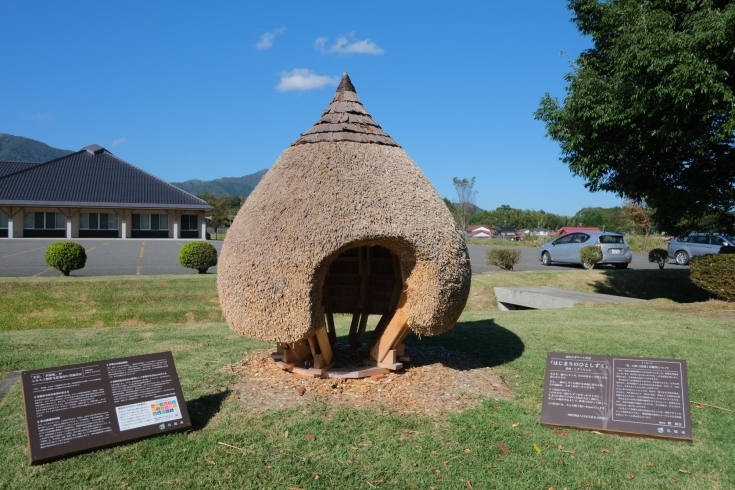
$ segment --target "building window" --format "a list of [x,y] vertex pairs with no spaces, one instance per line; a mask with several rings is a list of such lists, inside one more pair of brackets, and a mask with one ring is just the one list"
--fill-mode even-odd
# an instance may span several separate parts
[[1,211],[0,212],[0,229],[7,229],[8,227],[9,219],[8,215]]
[[24,218],[24,229],[65,229],[66,225],[66,218],[62,213],[48,212],[26,212]]
[[113,213],[80,213],[80,229],[89,230],[118,230],[118,215]]
[[168,215],[164,214],[132,214],[132,230],[168,230]]
[[181,215],[181,231],[198,231],[198,215]]

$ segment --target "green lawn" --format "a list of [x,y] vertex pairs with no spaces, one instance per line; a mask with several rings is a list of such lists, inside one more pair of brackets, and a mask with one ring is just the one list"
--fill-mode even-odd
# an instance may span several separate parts
[[[258,415],[247,413],[233,394],[238,380],[225,366],[240,360],[247,351],[268,345],[235,335],[220,322],[188,324],[179,317],[186,308],[171,307],[174,321],[118,328],[93,328],[95,317],[114,318],[114,309],[124,307],[140,312],[141,323],[153,323],[155,306],[145,307],[120,300],[109,307],[93,293],[131,285],[147,289],[146,300],[155,303],[157,294],[168,298],[167,284],[189,298],[190,311],[205,311],[210,302],[203,286],[211,277],[184,276],[121,282],[117,279],[80,281],[0,281],[4,300],[18,306],[15,294],[51,310],[60,306],[37,297],[62,298],[67,285],[89,287],[87,301],[99,303],[84,325],[42,323],[24,331],[14,323],[19,310],[5,316],[0,338],[0,373],[172,349],[195,429],[187,434],[171,434],[82,455],[37,467],[29,466],[20,387],[16,385],[0,406],[0,452],[5,456],[0,472],[0,488],[233,488],[318,489],[385,488],[408,489],[577,488],[735,488],[734,431],[735,413],[693,406],[694,442],[688,443],[595,434],[571,429],[561,432],[539,426],[546,351],[558,351],[687,359],[691,400],[735,410],[735,308],[715,302],[679,304],[665,298],[631,306],[604,306],[566,310],[505,312],[474,308],[464,314],[455,330],[436,338],[409,338],[408,343],[439,345],[481,356],[507,379],[516,396],[513,401],[488,401],[465,413],[435,417],[397,415],[386,409],[361,410],[335,407],[313,400],[304,407]],[[492,275],[475,277],[474,292],[483,292],[495,282]],[[585,273],[590,279],[567,279],[581,284],[596,280],[586,271],[569,271]],[[528,273],[527,281],[534,285],[544,277]],[[497,275],[498,279],[518,281],[521,275]],[[498,447],[499,441],[511,451],[506,456]],[[549,283],[563,281],[548,275]],[[40,317],[55,317],[50,310]],[[73,318],[69,311],[60,318]]]
[[150,276],[12,278],[0,278],[0,295],[3,299],[3,306],[0,310],[0,331],[46,328],[72,328],[206,323],[224,321],[219,304],[214,274],[192,275]]

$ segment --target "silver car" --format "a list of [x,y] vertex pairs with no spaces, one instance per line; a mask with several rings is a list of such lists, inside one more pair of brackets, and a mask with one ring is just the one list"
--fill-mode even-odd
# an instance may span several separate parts
[[598,264],[610,264],[619,269],[626,269],[632,260],[632,254],[622,235],[614,233],[602,232],[585,232],[570,233],[542,246],[539,252],[539,259],[546,267],[554,262],[580,264],[587,270],[592,264],[582,263],[580,256],[581,247],[590,245],[600,247],[603,253],[603,260]]
[[735,240],[731,237],[725,235],[717,234],[694,233],[688,236],[675,238],[670,241],[668,247],[668,256],[680,265],[687,265],[693,257],[709,254],[717,254],[722,246],[731,246],[735,245]]

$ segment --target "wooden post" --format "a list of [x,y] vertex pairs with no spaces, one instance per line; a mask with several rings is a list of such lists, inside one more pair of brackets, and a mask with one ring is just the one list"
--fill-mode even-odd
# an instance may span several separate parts
[[315,335],[322,359],[324,365],[328,365],[331,363],[333,355],[330,342],[326,328],[322,327],[317,330]]
[[357,349],[362,345],[357,339],[357,333],[359,325],[360,313],[354,313],[351,324],[348,338],[350,345],[353,349]]
[[274,356],[274,358],[279,358],[286,363],[300,363],[307,359],[312,355],[309,347],[308,342],[302,340],[291,344],[285,343],[277,343],[277,352]]
[[327,328],[327,332],[330,343],[333,347],[336,343],[336,328],[334,322],[334,318],[333,314],[329,308],[326,312]]
[[370,354],[371,358],[380,363],[383,362],[390,351],[395,349],[402,341],[408,333],[409,330],[407,324],[408,317],[401,307],[396,312],[380,338],[371,350]]

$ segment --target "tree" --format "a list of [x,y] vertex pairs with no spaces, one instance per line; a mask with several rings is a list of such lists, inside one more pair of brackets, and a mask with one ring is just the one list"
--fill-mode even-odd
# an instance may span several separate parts
[[534,118],[545,122],[548,136],[561,144],[562,159],[573,173],[586,179],[586,187],[593,191],[608,191],[635,202],[647,202],[654,210],[654,218],[661,228],[672,234],[683,234],[703,227],[707,216],[713,219],[710,223],[721,231],[735,230],[735,172],[735,5],[730,0],[652,0],[644,2],[637,0],[568,0],[568,7],[573,13],[573,21],[583,35],[592,36],[593,47],[581,53],[566,76],[566,97],[562,104],[547,93],[542,99]]
[[482,224],[493,228],[497,228],[506,226],[518,229],[529,228],[529,229],[542,226],[555,230],[569,224],[569,217],[548,213],[542,210],[526,210],[516,209],[504,204],[493,210],[477,210],[471,220],[471,224]]
[[228,201],[225,197],[220,198],[211,193],[207,192],[198,196],[201,199],[205,200],[213,209],[208,212],[209,220],[209,224],[213,229],[216,240],[218,229],[228,224],[229,222],[229,209],[227,205]]
[[450,212],[455,218],[456,220],[456,214],[457,210],[455,204],[445,197],[443,200]]
[[643,251],[647,251],[647,242],[650,234],[655,224],[653,219],[654,211],[644,203],[638,203],[630,202],[626,204],[626,209],[629,215],[631,221],[637,231],[644,235]]
[[475,180],[475,176],[470,179],[454,177],[453,184],[457,193],[458,200],[455,206],[458,223],[464,234],[471,219],[477,208],[475,204],[476,200],[477,191],[474,190]]

